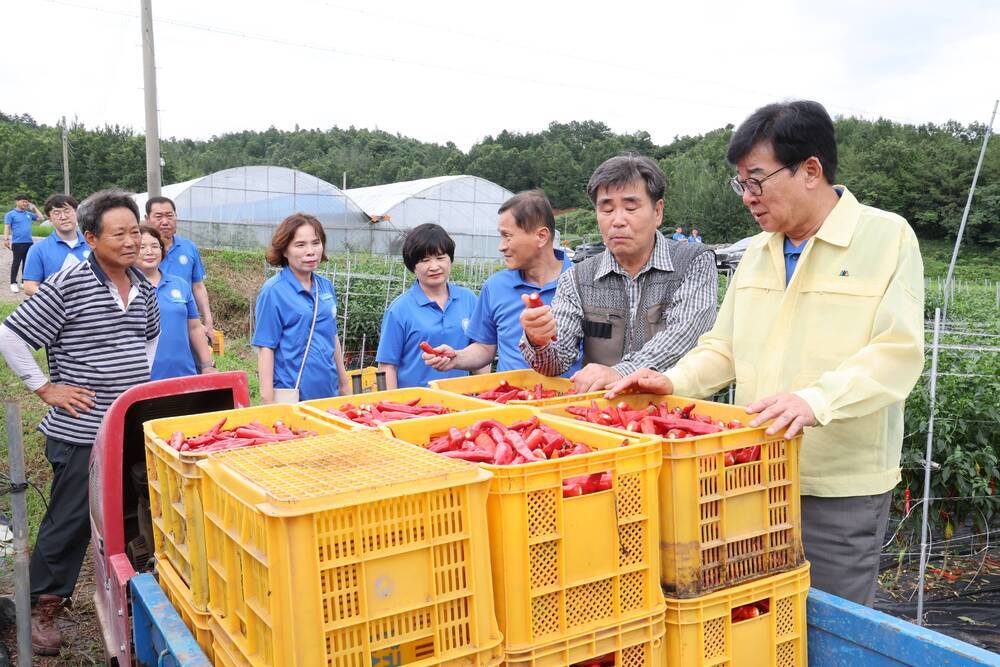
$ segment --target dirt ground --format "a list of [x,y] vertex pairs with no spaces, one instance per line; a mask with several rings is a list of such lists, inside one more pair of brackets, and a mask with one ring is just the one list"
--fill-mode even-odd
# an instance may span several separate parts
[[[94,572],[89,550],[72,600],[72,607],[63,610],[58,622],[64,637],[64,645],[59,656],[49,657],[36,656],[32,664],[44,667],[95,665],[104,663],[104,653],[93,600],[94,588]],[[12,626],[0,635],[0,641],[4,642],[11,652],[12,664],[16,664],[16,629]],[[0,576],[0,590],[9,591],[13,589],[12,573],[4,571]]]
[[[24,292],[12,293],[9,289],[9,275],[12,259],[12,252],[0,245],[0,302],[18,302],[24,299]],[[36,236],[33,241],[37,242],[42,239]]]

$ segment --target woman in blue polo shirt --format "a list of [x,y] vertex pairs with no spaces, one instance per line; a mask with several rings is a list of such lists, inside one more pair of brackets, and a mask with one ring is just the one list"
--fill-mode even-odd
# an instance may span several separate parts
[[155,288],[160,312],[160,333],[151,374],[151,380],[216,372],[211,350],[201,332],[199,316],[190,285],[181,278],[163,273],[158,269],[165,253],[160,233],[155,227],[140,224],[141,238],[139,252],[134,264]]
[[[442,372],[425,365],[419,343],[425,341],[434,347],[445,343],[454,349],[462,349],[471,342],[466,332],[477,298],[469,289],[449,283],[455,248],[454,240],[437,224],[427,223],[414,228],[407,234],[402,250],[402,256],[407,269],[415,274],[416,280],[410,289],[395,299],[383,317],[380,340],[376,355],[380,370],[386,371],[386,388],[423,387],[431,380],[468,375],[467,371],[453,370]],[[489,364],[473,373],[490,372]]]
[[265,257],[270,265],[283,267],[280,272],[265,282],[258,296],[255,309],[256,323],[252,344],[258,348],[258,370],[261,401],[267,403],[275,402],[275,389],[297,389],[300,401],[351,393],[337,332],[336,320],[337,304],[332,282],[314,273],[321,261],[325,261],[325,233],[319,220],[310,214],[294,213],[281,222],[273,236]]

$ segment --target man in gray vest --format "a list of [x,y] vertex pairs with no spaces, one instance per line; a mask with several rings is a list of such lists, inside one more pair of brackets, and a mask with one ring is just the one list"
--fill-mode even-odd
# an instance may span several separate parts
[[703,245],[669,240],[657,230],[663,220],[665,177],[654,161],[647,157],[629,154],[611,158],[600,165],[591,177],[586,190],[596,209],[598,225],[607,249],[562,274],[551,306],[531,307],[528,295],[521,296],[526,306],[520,318],[524,333],[519,346],[527,363],[538,372],[551,376],[559,375],[577,360],[579,347],[583,342],[583,368],[572,377],[578,392],[599,390],[640,368],[667,370],[714,324],[717,299],[717,277],[713,253]]

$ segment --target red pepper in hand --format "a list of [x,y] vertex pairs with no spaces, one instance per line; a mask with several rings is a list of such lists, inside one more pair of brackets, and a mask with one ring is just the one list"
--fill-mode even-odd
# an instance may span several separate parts
[[437,356],[449,358],[453,358],[457,355],[455,352],[441,351],[437,350],[426,341],[422,341],[419,345],[420,349],[426,353]]
[[[541,297],[538,293],[533,293],[529,295],[529,307],[534,308],[538,308],[543,306],[544,304]],[[557,341],[557,336],[553,335],[551,339],[553,342]]]

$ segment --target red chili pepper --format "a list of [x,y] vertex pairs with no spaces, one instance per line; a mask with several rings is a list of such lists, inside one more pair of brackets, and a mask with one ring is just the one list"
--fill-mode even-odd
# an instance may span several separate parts
[[454,358],[457,354],[453,351],[441,351],[437,350],[426,341],[422,341],[419,346],[422,351],[429,354],[441,357]]
[[906,488],[904,492],[904,514],[909,514],[911,507],[911,492],[909,488]]
[[181,446],[185,442],[183,433],[180,431],[176,431],[171,435],[169,443],[172,448],[176,450],[180,450]]

